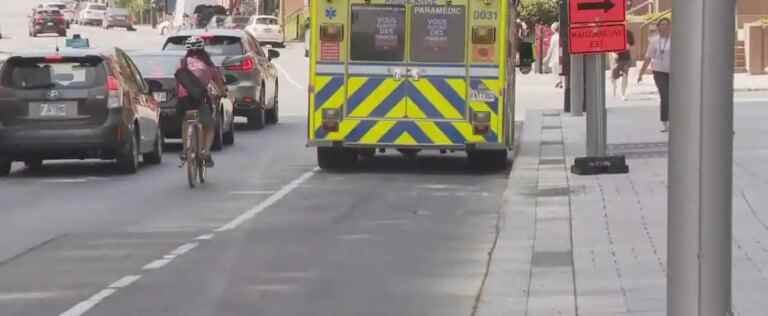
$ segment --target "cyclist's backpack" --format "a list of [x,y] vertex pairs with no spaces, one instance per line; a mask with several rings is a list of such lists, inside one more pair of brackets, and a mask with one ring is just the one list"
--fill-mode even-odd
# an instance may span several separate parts
[[207,86],[203,84],[201,80],[190,70],[188,68],[187,63],[187,59],[185,56],[182,60],[182,66],[175,72],[174,76],[178,83],[187,90],[189,97],[197,102],[195,103],[199,104],[206,98],[207,94]]

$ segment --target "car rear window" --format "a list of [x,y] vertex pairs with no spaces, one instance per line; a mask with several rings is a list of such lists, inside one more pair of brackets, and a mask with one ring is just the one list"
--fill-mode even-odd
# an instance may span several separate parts
[[[205,43],[205,50],[211,55],[226,55],[224,56],[240,55],[244,55],[244,48],[240,37],[228,36],[214,36],[210,37],[204,37]],[[175,36],[167,39],[166,43],[163,49],[166,50],[185,50],[185,42],[191,36]]]
[[118,8],[112,8],[108,10],[108,13],[112,15],[128,15],[129,13],[130,12],[126,9]]
[[181,58],[180,56],[140,56],[131,56],[134,62],[144,77],[154,78],[161,77],[173,77],[180,62]]
[[93,10],[98,10],[103,11],[107,9],[106,6],[102,5],[90,5],[89,4],[88,9]]
[[74,57],[59,59],[41,58],[20,58],[16,57],[8,59],[2,73],[2,86],[20,89],[47,89],[51,88],[64,89],[91,88],[105,85],[107,73],[101,57],[89,56],[87,57]]
[[46,4],[45,7],[50,8],[61,10],[66,9],[66,5],[64,4]]
[[250,19],[249,17],[245,16],[238,16],[232,18],[232,23],[237,24],[247,24]]
[[62,13],[58,10],[39,10],[38,9],[37,14],[42,15],[51,16],[55,16],[62,15]]
[[273,18],[269,18],[264,17],[260,18],[257,18],[256,21],[257,24],[272,25],[277,25],[278,23],[277,19]]

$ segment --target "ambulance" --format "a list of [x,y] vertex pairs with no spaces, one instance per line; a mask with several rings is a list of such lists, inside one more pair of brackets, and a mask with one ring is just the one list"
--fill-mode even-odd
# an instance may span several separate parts
[[310,73],[308,92],[308,146],[316,147],[318,165],[324,169],[341,169],[351,167],[361,157],[369,157],[389,149],[411,156],[427,149],[442,152],[464,151],[473,165],[504,168],[514,144],[514,92],[517,36],[516,27],[516,1],[502,0],[310,0],[311,22],[309,47]]

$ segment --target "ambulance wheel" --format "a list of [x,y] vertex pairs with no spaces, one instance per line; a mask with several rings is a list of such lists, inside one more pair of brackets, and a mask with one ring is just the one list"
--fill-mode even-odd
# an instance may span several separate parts
[[333,148],[321,147],[317,149],[317,159],[319,167],[326,170],[338,170],[351,168],[358,160],[358,155],[355,150],[343,148]]
[[486,171],[501,170],[507,167],[508,159],[508,154],[507,150],[490,150],[488,151],[472,151],[468,152],[469,163],[472,169]]

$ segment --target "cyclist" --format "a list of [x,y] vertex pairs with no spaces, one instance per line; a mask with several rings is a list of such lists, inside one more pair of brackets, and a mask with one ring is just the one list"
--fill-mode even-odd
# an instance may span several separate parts
[[[203,149],[201,153],[207,167],[213,167],[214,163],[210,151],[215,135],[215,130],[214,126],[216,122],[214,114],[216,101],[226,93],[226,87],[221,74],[205,50],[205,43],[203,38],[193,36],[186,40],[185,46],[187,50],[186,56],[182,58],[179,68],[185,67],[197,77],[203,85],[209,87],[208,92],[203,98],[203,100],[194,100],[187,91],[181,84],[177,83],[177,95],[179,109],[183,109],[178,113],[183,117],[187,110],[192,110],[197,109],[203,133]],[[182,160],[187,160],[182,151]],[[186,135],[184,135],[184,141],[186,141]]]

